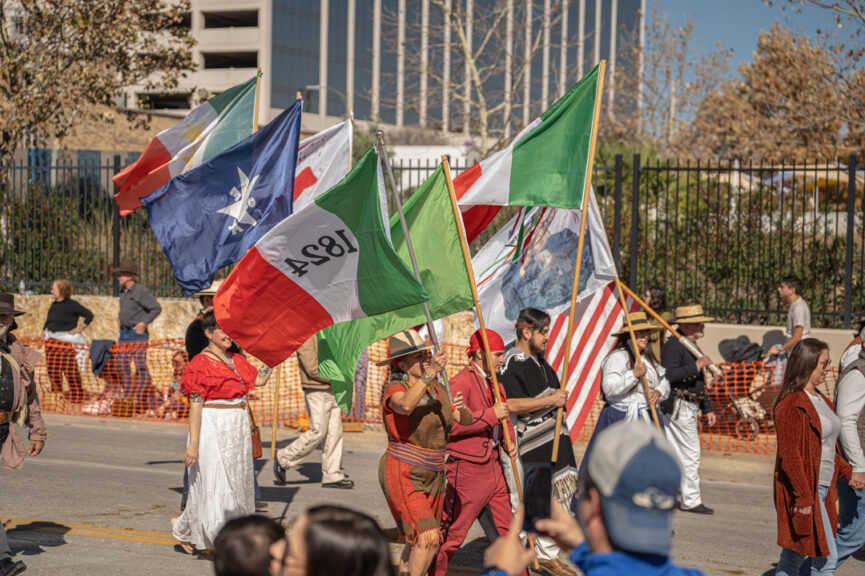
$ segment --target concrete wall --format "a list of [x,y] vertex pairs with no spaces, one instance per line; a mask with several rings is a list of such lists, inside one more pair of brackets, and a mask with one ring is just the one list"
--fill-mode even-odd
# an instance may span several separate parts
[[[763,346],[765,352],[774,344],[780,344],[784,342],[784,326],[772,326],[742,325],[713,323],[706,325],[705,337],[698,342],[702,350],[717,363],[724,362],[717,346],[722,340],[746,335],[751,341]],[[832,364],[836,365],[842,353],[854,336],[853,330],[833,329],[813,329],[811,336],[827,342],[829,346]]]
[[[158,300],[164,310],[149,328],[150,339],[154,340],[185,337],[186,328],[200,309],[198,298],[163,298]],[[118,318],[119,298],[106,296],[97,296],[73,295],[73,299],[78,301],[94,313],[94,321],[83,334],[88,341],[99,339],[117,340],[119,333]],[[16,308],[28,313],[16,319],[19,327],[16,331],[17,336],[36,338],[41,336],[46,316],[53,299],[50,295],[40,295],[26,296],[16,295],[15,300]]]

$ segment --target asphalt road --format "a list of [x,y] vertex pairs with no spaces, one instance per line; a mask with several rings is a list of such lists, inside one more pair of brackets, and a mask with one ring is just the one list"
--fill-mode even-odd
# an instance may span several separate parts
[[[179,514],[179,496],[183,472],[181,457],[185,446],[186,430],[182,425],[129,422],[48,415],[49,438],[42,456],[28,459],[21,472],[0,471],[0,515],[6,524],[13,552],[28,564],[27,574],[48,574],[52,576],[105,575],[155,576],[163,574],[212,575],[211,561],[183,554],[170,536],[170,518]],[[677,512],[675,520],[674,557],[678,563],[698,567],[710,575],[770,575],[780,551],[775,543],[774,511],[771,496],[771,457],[711,454],[704,458],[704,500],[717,511],[712,517]],[[346,435],[344,467],[357,485],[352,492],[321,488],[317,451],[302,467],[288,472],[288,484],[283,487],[274,486],[270,460],[256,462],[264,500],[269,501],[269,516],[288,522],[309,506],[327,502],[355,507],[375,516],[394,540],[395,529],[377,480],[377,464],[386,442],[380,432]],[[476,524],[463,550],[455,558],[452,573],[458,575],[478,573],[485,543]],[[865,572],[865,553],[852,559],[836,574],[848,576]],[[296,433],[280,429],[278,446],[284,446]],[[269,429],[262,428],[265,456],[269,456]]]

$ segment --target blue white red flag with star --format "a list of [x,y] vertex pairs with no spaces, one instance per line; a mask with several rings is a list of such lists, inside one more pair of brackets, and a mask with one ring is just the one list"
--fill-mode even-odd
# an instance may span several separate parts
[[240,260],[244,255],[265,233],[292,213],[293,192],[299,140],[302,102],[298,101],[254,134],[203,164],[171,180],[163,187],[142,199],[152,229],[169,260],[179,285],[188,295],[208,287],[217,271]]

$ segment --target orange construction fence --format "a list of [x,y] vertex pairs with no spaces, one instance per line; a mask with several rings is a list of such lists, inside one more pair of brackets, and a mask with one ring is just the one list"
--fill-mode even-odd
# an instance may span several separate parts
[[[164,340],[135,343],[111,343],[109,348],[50,340],[21,338],[43,355],[36,369],[36,380],[43,408],[47,412],[166,421],[182,421],[188,416],[188,404],[180,393],[180,381],[187,362],[183,342],[179,340]],[[753,361],[721,365],[724,375],[714,380],[709,396],[718,420],[714,426],[708,427],[705,415],[701,420],[701,442],[704,449],[765,454],[774,454],[777,446],[771,409],[780,387],[783,366]],[[278,422],[298,426],[306,417],[296,358],[292,357],[277,368],[267,386],[255,390],[249,401],[258,422],[266,425],[273,421],[274,395],[278,383],[279,401],[276,407]],[[387,342],[381,341],[370,346],[361,357],[355,376],[353,406],[346,419],[373,425],[381,425],[381,399],[389,368],[377,366],[376,362],[387,356]],[[449,359],[448,372],[452,377],[467,364],[464,347],[445,343]],[[577,441],[589,441],[604,400],[599,396],[595,401],[592,411],[576,437]],[[838,373],[833,368],[821,390],[834,399],[834,383]]]

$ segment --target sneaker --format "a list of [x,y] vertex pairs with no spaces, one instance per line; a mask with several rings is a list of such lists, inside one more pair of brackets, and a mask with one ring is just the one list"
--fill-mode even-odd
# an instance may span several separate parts
[[349,479],[345,478],[339,481],[327,483],[322,483],[321,487],[326,488],[349,489],[354,489],[354,482]]
[[20,574],[26,570],[26,566],[24,562],[20,561],[14,561],[8,557],[7,559],[0,563],[0,576],[13,576]]
[[284,485],[286,482],[285,469],[279,463],[278,459],[274,459],[273,468],[275,479],[275,484],[280,485]]
[[714,513],[714,510],[708,507],[702,503],[694,507],[687,508],[680,506],[679,509],[684,512],[688,512],[700,514],[710,515]]
[[256,500],[255,503],[255,511],[259,513],[268,511],[269,503],[265,501],[261,500]]

